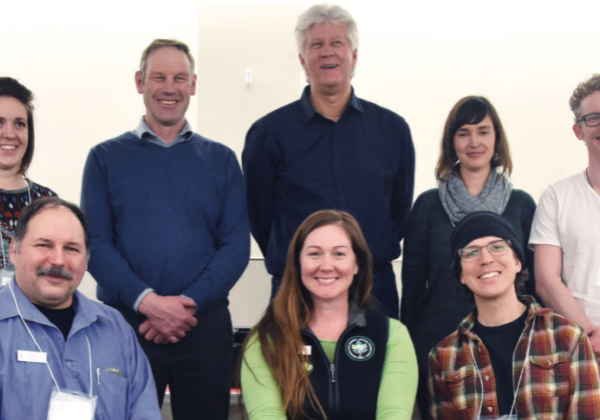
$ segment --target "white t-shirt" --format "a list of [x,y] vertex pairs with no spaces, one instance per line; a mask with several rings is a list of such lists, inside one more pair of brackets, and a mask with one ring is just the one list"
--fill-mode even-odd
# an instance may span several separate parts
[[561,247],[563,254],[561,278],[586,315],[594,325],[600,325],[600,196],[590,187],[584,171],[558,181],[546,188],[539,200],[532,227],[529,243],[531,249],[538,244],[546,244]]

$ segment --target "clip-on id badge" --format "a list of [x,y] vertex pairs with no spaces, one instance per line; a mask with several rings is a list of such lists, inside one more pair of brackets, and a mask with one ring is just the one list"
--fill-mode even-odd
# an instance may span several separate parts
[[47,420],[93,420],[95,411],[97,397],[91,397],[87,395],[76,392],[65,390],[60,391],[54,387],[51,396]]
[[0,286],[4,286],[4,285],[8,284],[15,274],[14,267],[9,267],[0,270]]

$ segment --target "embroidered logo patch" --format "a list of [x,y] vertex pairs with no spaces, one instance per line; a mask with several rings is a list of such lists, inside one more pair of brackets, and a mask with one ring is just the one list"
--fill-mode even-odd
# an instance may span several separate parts
[[368,360],[373,356],[375,351],[375,347],[372,341],[365,337],[351,337],[346,343],[345,347],[347,355],[352,359],[358,361],[364,361]]

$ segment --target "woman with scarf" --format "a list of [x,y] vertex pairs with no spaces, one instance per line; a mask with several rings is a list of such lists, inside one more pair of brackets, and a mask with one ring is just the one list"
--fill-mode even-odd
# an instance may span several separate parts
[[525,252],[525,265],[529,270],[529,280],[525,283],[526,294],[535,296],[535,286],[533,273],[533,253],[527,247],[531,226],[536,206],[534,200],[524,191],[513,189],[509,179],[512,169],[512,165],[507,138],[495,108],[485,97],[469,96],[460,100],[452,109],[446,121],[441,144],[441,152],[435,172],[439,187],[420,194],[413,207],[404,243],[402,282],[401,320],[408,328],[416,350],[419,369],[419,381],[417,401],[422,420],[427,418],[428,408],[427,378],[428,356],[431,349],[456,329],[458,325],[472,310],[472,304],[457,293],[451,258],[448,250],[451,233],[455,225],[465,216],[475,211],[490,211],[502,215],[509,220],[518,237]]

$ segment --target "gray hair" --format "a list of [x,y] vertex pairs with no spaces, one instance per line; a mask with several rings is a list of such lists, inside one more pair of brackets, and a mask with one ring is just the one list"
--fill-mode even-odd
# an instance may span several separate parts
[[145,79],[145,76],[147,68],[147,59],[151,52],[157,49],[165,47],[173,47],[178,49],[184,53],[187,57],[190,63],[190,73],[192,77],[194,74],[195,62],[191,54],[188,46],[184,43],[180,41],[173,39],[156,39],[143,51],[140,63],[140,71],[142,74],[142,79]]
[[355,51],[358,47],[358,31],[356,23],[348,11],[337,5],[333,4],[319,4],[311,7],[304,12],[299,16],[295,30],[295,34],[298,51],[300,55],[304,56],[306,44],[307,32],[313,26],[324,22],[328,22],[337,25],[346,25],[347,29],[347,33],[352,51]]

